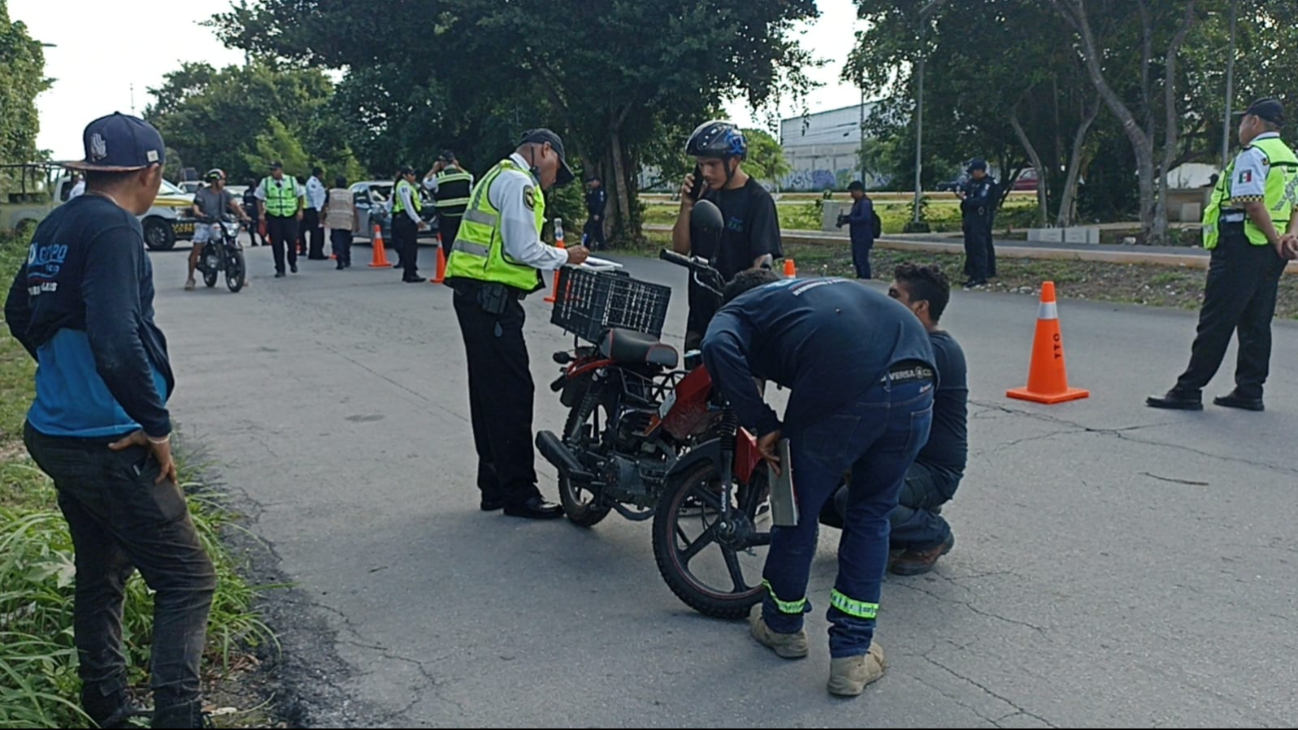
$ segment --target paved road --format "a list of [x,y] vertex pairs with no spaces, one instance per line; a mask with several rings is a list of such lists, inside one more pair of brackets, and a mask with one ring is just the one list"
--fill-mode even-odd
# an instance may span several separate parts
[[[169,335],[180,384],[173,405],[187,435],[204,443],[299,591],[273,609],[313,722],[410,726],[1039,726],[1183,725],[1218,726],[1298,725],[1297,551],[1293,518],[1298,479],[1293,440],[1298,427],[1298,327],[1278,325],[1269,413],[1164,414],[1143,408],[1143,395],[1167,387],[1187,356],[1195,320],[1188,313],[1066,301],[1061,306],[1071,377],[1095,393],[1089,401],[1048,408],[1005,400],[1004,390],[1023,383],[1037,306],[1023,296],[956,293],[946,322],[968,351],[972,382],[972,459],[963,489],[949,510],[959,543],[934,575],[886,582],[879,634],[892,666],[887,677],[856,702],[832,701],[824,691],[828,660],[823,614],[834,571],[835,534],[824,534],[813,572],[812,657],[785,664],[748,641],[744,625],[706,620],[685,609],[660,581],[650,552],[648,527],[614,518],[588,532],[563,523],[533,524],[478,513],[460,341],[446,288],[400,283],[398,273],[307,262],[299,276],[273,281],[268,250],[251,249],[254,285],[243,293],[181,290],[185,252],[155,254],[159,320]],[[537,296],[528,302],[528,336],[538,383],[554,377],[548,354],[566,344]],[[633,260],[630,268],[643,278],[680,283],[680,271],[656,261]],[[558,401],[543,386],[538,393],[537,426],[561,424]],[[683,331],[685,298],[674,301],[667,334],[677,342]],[[546,492],[553,497],[553,471],[538,458]],[[1209,393],[1230,388],[1223,375]],[[329,663],[334,651],[351,670]]]

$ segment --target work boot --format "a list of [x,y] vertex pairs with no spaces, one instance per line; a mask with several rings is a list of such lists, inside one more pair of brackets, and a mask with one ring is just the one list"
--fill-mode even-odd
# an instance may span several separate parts
[[772,650],[779,657],[791,660],[805,658],[809,652],[806,631],[802,630],[792,634],[784,634],[775,632],[767,625],[762,616],[760,604],[750,616],[751,635],[761,644]]
[[1174,388],[1162,396],[1151,396],[1147,398],[1146,405],[1152,408],[1174,410],[1199,411],[1203,410],[1202,397],[1200,391],[1190,391]]
[[950,552],[954,545],[954,535],[949,535],[943,542],[931,548],[924,550],[909,549],[889,562],[889,571],[900,576],[911,576],[924,574],[933,570],[938,559]]
[[196,700],[191,702],[154,710],[151,728],[214,728],[208,713],[202,711],[202,703]]
[[1237,390],[1223,396],[1214,399],[1214,404],[1223,407],[1233,408],[1256,412],[1263,412],[1265,409],[1262,397],[1251,397],[1240,395]]
[[83,688],[81,692],[81,704],[87,715],[101,728],[131,728],[130,718],[142,714],[141,708],[133,703],[124,689],[104,695],[94,688]]
[[831,659],[831,673],[828,685],[829,694],[842,697],[857,697],[864,691],[865,687],[881,678],[885,672],[886,664],[883,651],[877,641],[871,644],[868,654],[849,657]]

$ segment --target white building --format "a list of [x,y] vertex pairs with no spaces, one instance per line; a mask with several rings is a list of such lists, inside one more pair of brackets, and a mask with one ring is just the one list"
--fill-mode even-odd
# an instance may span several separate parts
[[[791,191],[818,192],[827,189],[844,189],[851,181],[860,179],[860,164],[862,105],[847,107],[781,120],[780,141],[785,158],[794,171],[781,182],[781,189]],[[867,120],[877,107],[877,103],[866,103],[864,112]],[[868,188],[878,187],[882,180],[872,175],[866,182]]]

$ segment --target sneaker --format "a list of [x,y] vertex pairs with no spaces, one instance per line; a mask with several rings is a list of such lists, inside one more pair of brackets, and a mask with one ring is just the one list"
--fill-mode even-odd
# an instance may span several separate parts
[[184,287],[185,291],[191,291],[195,290],[196,286],[195,280],[191,279],[186,282]]
[[886,666],[883,650],[877,642],[871,644],[868,654],[850,657],[832,659],[828,690],[830,694],[842,697],[858,697],[864,691],[865,687],[881,678],[885,672]]
[[948,535],[947,539],[938,545],[925,550],[907,550],[890,562],[888,568],[893,574],[901,576],[911,576],[924,574],[933,570],[938,559],[950,552],[954,545],[954,535]]
[[751,635],[761,644],[772,650],[779,657],[791,660],[805,658],[809,652],[806,632],[802,629],[793,634],[783,634],[772,631],[762,617],[760,604],[754,610],[750,617]]

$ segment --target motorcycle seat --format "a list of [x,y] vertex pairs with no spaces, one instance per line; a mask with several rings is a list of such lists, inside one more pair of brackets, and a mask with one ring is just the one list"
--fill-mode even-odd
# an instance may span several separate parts
[[678,366],[679,359],[677,351],[671,346],[663,343],[654,336],[624,329],[613,328],[606,333],[600,344],[600,352],[603,357],[619,363],[642,363],[656,365],[671,369]]

